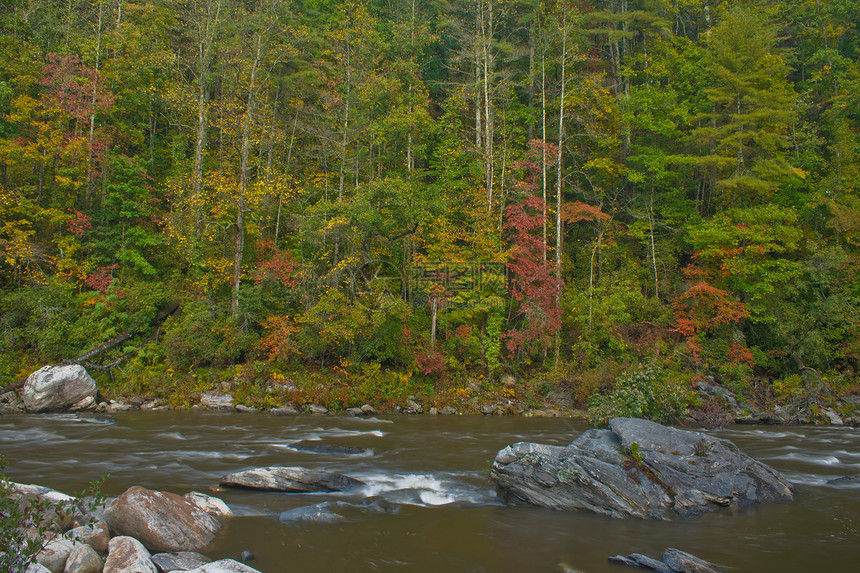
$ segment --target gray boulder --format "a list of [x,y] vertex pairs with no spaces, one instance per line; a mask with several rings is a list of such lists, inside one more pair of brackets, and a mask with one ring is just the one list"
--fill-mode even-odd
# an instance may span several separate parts
[[663,562],[669,566],[672,571],[680,573],[720,573],[724,570],[719,566],[704,560],[686,552],[673,548],[667,548],[663,553],[662,558]]
[[125,536],[118,536],[111,539],[109,546],[109,552],[104,566],[103,573],[159,573],[150,558],[150,554],[141,542],[131,537]]
[[105,524],[97,522],[93,524],[84,526],[77,527],[67,532],[65,536],[69,539],[88,545],[100,553],[107,553],[110,539],[110,534],[108,528]]
[[36,556],[36,562],[49,570],[53,573],[63,573],[67,561],[75,545],[72,541],[64,538],[58,538],[46,544],[39,552]]
[[323,503],[310,506],[296,508],[282,512],[279,516],[279,521],[286,523],[302,522],[306,521],[324,523],[331,523],[344,521],[344,517],[327,509],[328,504]]
[[105,521],[114,533],[136,538],[152,551],[201,551],[212,543],[221,528],[221,523],[197,505],[180,496],[171,493],[154,491],[138,486],[133,486],[115,500],[104,512]]
[[184,497],[214,517],[218,518],[227,517],[232,517],[234,514],[224,501],[216,497],[194,491],[186,493]]
[[221,478],[220,485],[226,487],[240,488],[299,493],[308,492],[326,492],[347,490],[364,485],[363,482],[342,474],[318,470],[313,470],[297,467],[265,467],[251,469],[227,475]]
[[203,392],[200,397],[201,405],[208,409],[215,410],[230,411],[234,410],[234,398],[228,393],[213,391]]
[[89,398],[94,398],[98,390],[95,382],[81,365],[49,365],[41,368],[29,376],[26,380],[21,393],[25,409],[29,412],[41,412],[62,411]]
[[88,544],[77,544],[72,550],[65,564],[64,573],[101,573],[104,565],[103,561],[96,550]]
[[151,560],[161,572],[166,573],[174,571],[186,571],[198,568],[212,561],[204,555],[194,552],[173,552],[171,553],[159,553],[151,556]]
[[644,419],[616,418],[610,420],[610,430],[588,430],[566,447],[521,442],[503,449],[497,454],[490,475],[502,497],[553,509],[582,509],[616,517],[667,519],[674,515],[684,516],[701,514],[723,506],[743,506],[759,503],[793,500],[793,487],[780,473],[742,453],[731,442],[699,433],[670,428]]
[[252,568],[237,561],[230,559],[226,559],[209,563],[198,568],[190,570],[187,573],[261,573],[256,569]]

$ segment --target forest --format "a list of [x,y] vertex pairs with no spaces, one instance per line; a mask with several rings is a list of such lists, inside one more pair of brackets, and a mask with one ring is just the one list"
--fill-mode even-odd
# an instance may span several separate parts
[[3,0],[0,17],[0,385],[12,383],[44,364],[80,358],[108,390],[171,396],[237,380],[246,400],[266,405],[273,380],[341,407],[416,394],[469,398],[468,380],[479,380],[487,392],[529,400],[562,386],[583,406],[628,371],[689,386],[705,376],[763,403],[806,399],[811,392],[850,393],[860,389],[860,8],[859,0],[217,0]]

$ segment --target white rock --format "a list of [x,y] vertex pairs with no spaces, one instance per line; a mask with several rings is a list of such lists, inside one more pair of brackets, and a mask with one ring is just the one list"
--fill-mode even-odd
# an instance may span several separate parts
[[261,573],[257,570],[232,559],[226,559],[213,562],[198,568],[190,570],[186,573]]
[[224,501],[216,497],[211,496],[195,491],[186,493],[184,497],[214,517],[232,517],[233,513]]
[[48,365],[31,374],[26,380],[21,394],[27,411],[34,412],[60,411],[97,394],[97,385],[81,365]]
[[75,545],[72,541],[64,538],[59,538],[46,544],[36,556],[36,561],[53,573],[63,573],[67,560]]
[[136,539],[126,536],[117,536],[110,540],[108,556],[104,566],[103,573],[159,573],[151,560],[149,551]]
[[104,564],[101,558],[94,548],[89,545],[83,544],[78,544],[72,550],[65,564],[64,573],[101,573],[103,568]]

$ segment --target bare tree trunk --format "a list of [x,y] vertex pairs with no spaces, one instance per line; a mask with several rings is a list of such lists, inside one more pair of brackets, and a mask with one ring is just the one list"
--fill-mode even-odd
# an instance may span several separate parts
[[[563,185],[563,160],[562,151],[564,143],[564,133],[566,73],[567,41],[568,33],[566,21],[562,33],[561,76],[559,121],[558,136],[557,167],[556,220],[556,232],[555,271],[557,282],[555,297],[556,306],[560,304],[562,272],[561,264],[562,242],[562,221],[561,214]],[[560,354],[560,330],[555,332],[555,364],[558,365]]]
[[199,61],[197,125],[195,141],[194,166],[192,177],[192,186],[193,200],[196,205],[196,219],[195,224],[198,238],[202,232],[202,215],[199,205],[203,174],[203,159],[208,123],[208,105],[209,101],[208,78],[210,72],[211,50],[218,29],[221,4],[221,0],[208,0],[206,4],[206,10],[199,23],[198,41]]
[[[88,145],[87,168],[87,196],[91,197],[93,190],[92,166],[93,156],[93,147],[95,120],[95,108],[97,100],[97,87],[94,83],[92,87],[92,92],[91,101],[92,111],[90,115]],[[100,65],[101,40],[102,34],[103,10],[104,4],[103,0],[99,0],[99,10],[96,39],[95,71],[99,73]]]
[[263,40],[262,35],[258,33],[255,58],[251,70],[245,116],[244,114],[240,158],[240,181],[237,205],[236,231],[231,304],[231,310],[234,317],[239,316],[239,293],[241,278],[241,269],[243,257],[245,238],[244,216],[246,208],[246,202],[245,197],[248,186],[249,172],[250,138],[252,118],[258,89],[256,85],[257,74],[262,55],[262,48]]

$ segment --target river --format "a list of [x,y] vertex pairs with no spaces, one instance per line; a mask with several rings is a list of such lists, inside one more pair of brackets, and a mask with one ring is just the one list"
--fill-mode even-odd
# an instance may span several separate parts
[[[409,572],[559,572],[562,565],[583,573],[618,572],[628,569],[607,563],[607,556],[637,552],[656,557],[667,547],[675,547],[742,572],[856,571],[860,548],[860,485],[827,485],[829,479],[860,473],[860,429],[834,427],[735,427],[710,433],[736,442],[741,450],[785,473],[797,486],[796,502],[716,512],[702,517],[655,522],[500,504],[486,476],[497,450],[518,440],[564,445],[587,428],[568,419],[481,416],[362,418],[317,416],[275,417],[264,415],[134,411],[106,417],[84,415],[0,416],[0,451],[7,457],[7,473],[14,481],[42,484],[73,495],[106,473],[104,493],[115,496],[134,484],[181,494],[194,490],[222,497],[236,514],[209,555],[214,558],[237,557],[245,549],[256,555],[250,565],[266,573],[288,571]],[[291,465],[340,471],[369,484],[360,494],[305,495],[235,490],[213,491],[222,475],[251,466]],[[282,523],[276,518],[282,511],[325,501],[333,502],[329,508],[347,518],[339,523]],[[295,443],[362,448],[361,454],[301,451]],[[364,499],[373,494],[389,500],[394,512],[374,513],[361,506]]]

